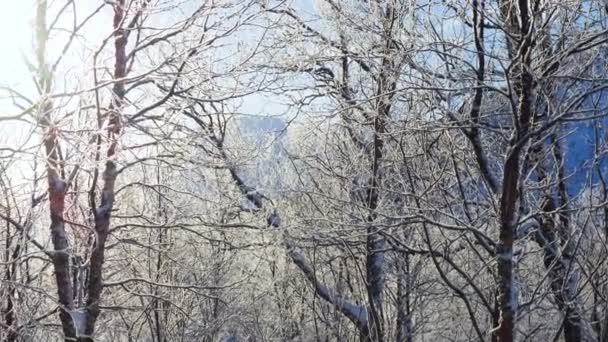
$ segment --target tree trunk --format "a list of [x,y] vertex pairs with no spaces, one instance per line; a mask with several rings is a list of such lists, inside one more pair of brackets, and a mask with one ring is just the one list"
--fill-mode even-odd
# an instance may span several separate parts
[[125,0],[118,0],[114,7],[114,16],[113,20],[115,55],[113,97],[110,109],[107,130],[109,145],[107,150],[105,168],[103,172],[103,184],[100,207],[94,209],[96,239],[91,253],[89,275],[87,283],[86,320],[85,335],[78,340],[84,342],[93,341],[96,321],[100,313],[99,305],[103,288],[103,266],[105,254],[105,245],[109,230],[114,202],[114,195],[117,176],[117,167],[114,161],[119,136],[122,132],[122,125],[121,112],[123,107],[125,94],[125,79],[127,72],[127,66],[126,47],[128,39],[129,31],[123,27],[126,15]]
[[531,21],[531,7],[527,0],[518,0],[516,5],[510,1],[501,2],[501,10],[507,14],[502,16],[508,23],[508,28],[517,40],[514,45],[518,54],[510,54],[516,58],[511,75],[513,85],[519,104],[514,115],[515,130],[511,139],[504,166],[499,220],[500,228],[496,253],[497,257],[497,272],[499,280],[498,292],[499,324],[495,331],[498,342],[513,342],[515,337],[515,321],[517,312],[518,298],[514,267],[513,252],[513,247],[517,234],[517,206],[520,196],[519,192],[520,184],[520,157],[522,148],[526,141],[532,117],[534,99],[533,92],[534,87],[533,76],[530,69],[533,44],[530,32],[532,28]]

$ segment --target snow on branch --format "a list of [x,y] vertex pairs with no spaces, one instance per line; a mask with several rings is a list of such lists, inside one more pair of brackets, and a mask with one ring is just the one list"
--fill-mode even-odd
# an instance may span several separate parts
[[342,297],[334,290],[322,284],[317,279],[314,270],[307,261],[304,255],[296,250],[296,249],[285,237],[285,242],[289,256],[302,272],[309,281],[314,286],[316,294],[333,305],[343,314],[355,324],[359,327],[367,327],[368,323],[368,318],[367,309],[363,306],[351,303]]

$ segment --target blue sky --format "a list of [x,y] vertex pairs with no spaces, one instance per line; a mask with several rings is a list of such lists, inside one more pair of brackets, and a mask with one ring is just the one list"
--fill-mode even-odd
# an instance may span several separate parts
[[[33,18],[35,13],[35,0],[21,0],[8,3],[0,4],[0,42],[2,49],[0,56],[0,84],[13,86],[31,96],[35,96],[35,89],[31,77],[23,58],[31,58],[33,54],[32,35]],[[566,155],[566,171],[571,176],[569,180],[569,187],[572,194],[578,192],[589,179],[589,164],[595,152],[595,136],[598,132],[605,137],[604,127],[608,124],[608,120],[604,119],[604,124],[599,130],[595,129],[591,123],[576,123],[567,125],[564,131],[569,133],[564,142],[564,148]],[[87,27],[82,41],[76,51],[83,54],[90,53],[94,45],[88,43],[98,41],[110,29],[99,22],[109,20],[108,13],[102,13],[99,19]],[[273,104],[261,96],[251,96],[243,100],[246,113],[274,116],[285,110],[279,105]],[[4,133],[8,132],[8,137],[22,138],[27,133],[15,128],[11,125],[4,122],[1,129]],[[80,9],[79,18],[84,18],[87,13],[100,2],[94,1],[79,1],[77,5]],[[16,110],[6,99],[0,99],[0,116],[16,114]],[[310,13],[315,13],[314,0],[296,0],[296,6]],[[82,59],[72,55],[65,60],[65,70],[69,69]],[[49,59],[53,60],[57,57],[60,46],[51,44],[49,48]],[[608,168],[608,158],[604,158],[602,172]],[[66,20],[71,20],[70,16],[66,16]],[[602,97],[608,97],[607,93]]]

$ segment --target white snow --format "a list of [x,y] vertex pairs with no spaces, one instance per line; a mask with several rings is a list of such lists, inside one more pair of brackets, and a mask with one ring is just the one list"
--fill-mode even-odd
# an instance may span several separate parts
[[511,250],[512,251],[507,251],[499,253],[496,254],[496,258],[500,260],[507,261],[512,260],[513,258],[513,251]]
[[85,332],[87,319],[87,314],[85,310],[86,309],[80,308],[79,309],[75,309],[69,312],[70,314],[76,330],[76,335],[79,336],[83,336]]
[[286,239],[286,244],[288,248],[290,257],[314,286],[316,291],[319,296],[334,305],[341,312],[352,320],[355,320],[358,325],[368,325],[368,316],[367,309],[363,306],[352,303],[343,298],[336,291],[325,286],[318,281],[315,276],[314,271],[308,263],[303,255],[295,250]]
[[510,295],[508,305],[511,310],[516,314],[518,309],[518,308],[519,286],[516,273],[514,270],[512,273],[511,284]]

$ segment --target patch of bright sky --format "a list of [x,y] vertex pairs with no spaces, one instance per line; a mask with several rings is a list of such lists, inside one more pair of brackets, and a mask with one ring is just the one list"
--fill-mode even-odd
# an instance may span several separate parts
[[[35,103],[39,97],[34,75],[27,63],[35,64],[34,25],[37,1],[32,0],[9,1],[0,2],[0,45],[2,49],[0,56],[0,86],[16,90]],[[92,63],[83,63],[84,59],[89,61],[94,49],[104,37],[111,33],[111,9],[107,6],[106,11],[97,14],[90,23],[84,26],[81,35],[77,36],[68,52],[64,54],[63,50],[74,21],[73,8],[69,7],[57,21],[50,35],[47,47],[47,64],[51,65],[63,54],[62,60],[55,73],[53,92],[59,93],[87,81],[78,77],[84,68],[92,69]],[[41,138],[35,126],[35,119],[27,117],[28,122],[10,120],[1,120],[2,117],[13,116],[21,113],[22,109],[15,105],[4,89],[0,88],[0,163],[6,167],[10,164],[11,168],[5,171],[14,184],[28,181],[33,175],[33,166],[31,162],[37,152]],[[76,20],[79,24],[104,1],[76,1]],[[66,1],[53,0],[48,1],[47,26],[51,25],[60,9],[65,5]],[[74,106],[70,97],[55,100],[59,106]],[[19,100],[20,105],[27,108],[32,104]],[[26,152],[15,154],[16,158],[11,157],[11,150]]]
[[0,43],[2,47],[2,52],[0,55],[0,80],[4,83],[20,83],[24,80],[24,76],[28,74],[27,68],[24,65],[22,56],[23,52],[31,47],[32,29],[32,15],[34,12],[34,1],[30,0],[24,0],[22,1],[14,1],[0,5]]
[[[10,86],[36,101],[38,96],[33,75],[27,66],[26,60],[34,62],[34,21],[37,0],[21,0],[0,3],[0,43],[3,51],[0,55],[0,86]],[[92,67],[92,55],[99,45],[111,32],[111,7],[108,5],[87,24],[63,58],[62,62],[54,75],[55,82],[53,92],[56,94],[77,87],[81,88],[91,80],[83,78],[82,75],[89,75]],[[280,116],[287,110],[277,97],[254,94],[243,99],[242,108],[243,114],[270,116]],[[63,47],[68,37],[74,17],[70,6],[61,17],[56,27],[67,29],[53,31],[49,40],[47,58],[50,65],[62,54]],[[0,125],[0,145],[6,145],[11,141],[23,141],[29,138],[31,125],[2,121]],[[294,7],[313,26],[321,25],[314,0],[294,0]],[[98,6],[104,2],[100,0],[75,1],[77,22],[82,21]],[[11,100],[4,97],[0,98],[0,117],[18,114],[20,110],[13,105]],[[59,0],[48,0],[47,26],[51,23],[59,8],[63,7],[66,2]],[[196,1],[177,1],[185,12],[196,7]],[[58,99],[56,106],[74,106],[68,101],[76,101],[69,98]],[[165,20],[158,17],[156,23],[160,24]],[[108,61],[101,61],[100,64],[107,65]],[[0,91],[0,96],[6,94]]]
[[[2,49],[2,53],[0,53],[0,85],[18,86],[31,82],[27,68],[23,60],[23,54],[30,46],[32,36],[31,23],[32,14],[34,10],[33,1],[14,1],[9,5],[8,3],[0,4],[0,45]],[[15,114],[15,108],[6,99],[0,99],[0,117]],[[0,125],[4,126],[8,124],[3,121]],[[3,92],[1,96],[5,96]]]
[[[6,2],[0,4],[0,44],[1,48],[0,59],[0,86],[7,86],[23,90],[32,86],[32,80],[24,59],[25,52],[31,50],[32,34],[32,20],[35,9],[33,0]],[[31,134],[23,123],[11,121],[0,121],[0,148],[6,146],[19,150]],[[17,114],[21,111],[14,106],[4,91],[0,91],[0,118]]]
[[[28,62],[34,64],[34,19],[36,12],[36,0],[21,0],[0,4],[0,42],[2,49],[0,56],[0,85],[13,88],[35,101],[38,95],[35,83],[35,77],[28,68]],[[93,65],[83,65],[82,61],[92,54],[95,47],[91,42],[98,43],[111,32],[111,26],[103,25],[102,21],[111,20],[109,8],[95,16],[80,32],[67,53],[63,53],[63,47],[69,36],[73,24],[74,16],[72,8],[68,8],[58,20],[55,26],[55,30],[51,32],[47,48],[47,63],[52,64],[63,55],[62,60],[54,76],[55,80],[55,86],[53,90],[55,93],[67,88],[67,83],[81,81],[75,75],[83,68],[91,69]],[[76,1],[76,19],[78,23],[82,22],[102,1]],[[0,105],[0,116],[14,115],[20,112],[13,104],[11,100],[5,98],[6,92],[1,92]],[[49,1],[49,9],[47,15],[47,26],[51,25],[58,11],[66,3],[62,1]]]

